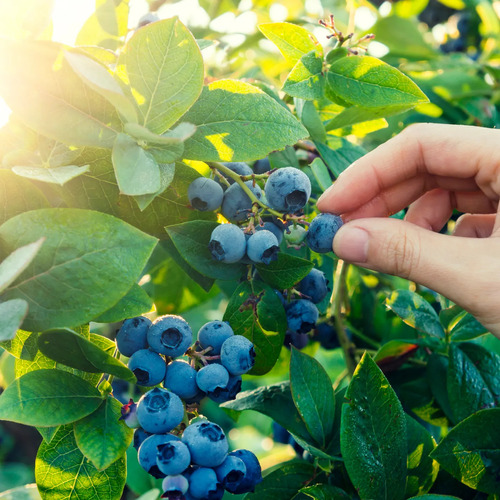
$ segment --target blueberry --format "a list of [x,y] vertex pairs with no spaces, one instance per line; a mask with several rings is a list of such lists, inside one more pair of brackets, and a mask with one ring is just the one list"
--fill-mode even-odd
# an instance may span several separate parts
[[170,434],[153,434],[145,439],[139,447],[138,450],[138,460],[141,466],[150,474],[157,478],[166,476],[157,468],[157,460],[158,446],[173,441],[180,441],[178,437]]
[[289,245],[299,245],[305,241],[307,233],[306,229],[302,226],[298,225],[294,226],[292,225],[284,232],[284,237],[286,241]]
[[152,434],[147,432],[143,429],[140,427],[135,429],[133,437],[133,447],[137,450],[138,450],[140,446],[144,441],[148,437],[152,435]]
[[190,451],[192,463],[198,465],[205,467],[215,467],[221,464],[227,456],[228,450],[228,443],[224,433],[220,426],[206,420],[200,420],[190,425],[185,429],[181,440],[187,445]]
[[[225,192],[221,208],[221,212],[224,216],[227,219],[231,222],[236,222],[246,220],[249,216],[249,212],[252,207],[252,202],[248,195],[243,190],[239,184],[233,184]],[[262,199],[262,189],[257,185],[253,186],[253,181],[246,181],[245,183],[248,188],[253,192],[257,199]]]
[[[223,162],[222,164],[234,172],[241,176],[245,176],[252,175],[254,172],[251,167],[247,164],[243,162]],[[235,182],[232,178],[225,176],[229,184],[231,185]]]
[[273,439],[276,443],[287,444],[289,443],[290,434],[287,429],[286,429],[275,421],[273,421],[272,426],[272,431]]
[[226,368],[219,364],[211,364],[206,366],[205,366],[198,371],[196,378],[197,385],[202,391],[209,392],[215,391],[217,389],[222,389],[226,387],[229,381],[229,374]]
[[226,340],[221,347],[221,362],[231,375],[241,375],[248,372],[253,366],[255,362],[255,352],[253,343],[242,335],[234,335]]
[[253,170],[255,174],[262,174],[267,172],[271,170],[271,167],[270,162],[268,158],[264,158],[264,159],[257,160],[253,165]]
[[159,354],[148,349],[142,349],[135,352],[130,358],[128,364],[129,369],[133,372],[137,379],[137,384],[143,386],[154,386],[160,383],[165,378],[166,365],[165,361]]
[[319,312],[316,306],[311,301],[304,299],[299,299],[291,302],[286,306],[286,312],[288,327],[291,330],[298,333],[306,333],[313,329],[319,317]]
[[262,226],[258,225],[255,227],[255,231],[258,231],[267,230],[274,234],[277,239],[278,243],[278,245],[282,243],[284,230],[283,224],[282,227],[278,226],[276,223],[269,221],[265,221]]
[[191,206],[197,210],[202,211],[212,211],[219,208],[223,200],[224,192],[220,184],[211,179],[203,177],[199,177],[190,184],[188,188],[188,196]]
[[180,356],[184,354],[192,342],[192,332],[190,326],[182,317],[174,315],[166,315],[157,318],[153,323],[148,332],[147,337],[148,343],[151,349],[159,353],[172,357]]
[[180,500],[186,498],[183,496],[187,493],[189,486],[189,482],[187,478],[183,475],[179,474],[180,475],[169,475],[163,479],[162,488],[164,493],[161,498],[165,498],[173,500]]
[[265,230],[261,230],[251,235],[247,243],[247,255],[253,262],[260,263],[269,264],[273,261],[277,260],[278,257],[279,247],[278,241],[276,237],[272,232]]
[[207,394],[210,399],[219,404],[235,399],[237,395],[241,390],[242,380],[241,376],[236,376],[230,375],[228,384],[225,388],[217,389]]
[[245,463],[246,469],[246,473],[238,486],[233,489],[226,488],[228,492],[240,494],[254,491],[255,486],[262,481],[262,476],[260,464],[256,456],[251,451],[244,449],[240,449],[232,452],[228,455],[240,458]]
[[130,397],[130,388],[129,383],[123,380],[115,378],[112,382],[112,389],[113,389],[112,393],[115,398],[123,404],[125,404],[129,401]]
[[156,458],[158,469],[167,476],[180,474],[186,470],[189,467],[191,460],[190,452],[186,445],[180,441],[171,441],[157,446],[157,456]]
[[196,370],[191,365],[184,361],[180,360],[176,360],[167,365],[164,381],[164,387],[185,400],[195,397],[198,393],[199,389],[196,383]]
[[141,316],[125,320],[122,325],[116,336],[116,341],[118,349],[122,355],[129,357],[137,351],[141,349],[145,349],[148,347],[147,340],[147,331],[151,325],[151,321],[145,317]]
[[246,250],[246,239],[242,230],[237,226],[233,224],[221,224],[212,231],[209,245],[209,249],[214,259],[222,262],[233,263],[240,261],[245,256]]
[[300,350],[308,345],[310,339],[308,333],[298,333],[294,331],[290,330],[285,334],[284,344],[289,350],[292,346]]
[[267,180],[265,187],[265,193],[269,206],[274,209],[288,213],[293,213],[303,208],[306,204],[311,194],[311,184],[309,179],[305,173],[298,169],[293,167],[284,167],[272,173]]
[[138,403],[137,414],[141,427],[148,432],[155,433],[166,433],[178,426],[182,422],[184,415],[184,408],[181,400],[177,395],[167,390],[159,388],[154,388],[143,395]]
[[324,349],[331,350],[337,348],[340,346],[336,330],[334,326],[326,322],[324,322],[317,325],[313,335],[313,339],[319,342]]
[[243,479],[246,473],[246,468],[245,464],[241,458],[232,455],[228,455],[222,464],[215,468],[215,472],[224,489],[233,489],[237,488]]
[[224,490],[221,484],[218,480],[215,472],[212,468],[201,467],[195,470],[194,470],[189,479],[189,493],[195,498],[207,500],[218,500],[222,498],[224,494]]
[[323,213],[316,216],[312,221],[309,227],[306,238],[306,242],[310,249],[318,253],[327,253],[332,251],[333,240],[339,228],[343,225],[343,221],[339,216],[327,213]]
[[301,280],[296,287],[300,293],[307,296],[313,303],[317,304],[325,298],[328,292],[328,281],[323,272],[315,268],[313,268],[308,275]]
[[228,322],[222,321],[210,321],[201,327],[198,333],[198,340],[202,348],[205,349],[211,346],[212,348],[206,355],[218,355],[223,342],[229,337],[234,335],[234,333]]

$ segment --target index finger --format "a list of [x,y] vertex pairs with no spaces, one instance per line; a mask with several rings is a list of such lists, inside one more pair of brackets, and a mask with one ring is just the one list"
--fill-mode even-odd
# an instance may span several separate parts
[[[436,188],[436,183],[428,181],[434,178],[442,185],[448,179],[451,184],[467,184],[476,185],[489,199],[498,200],[500,192],[500,131],[472,126],[436,124],[415,124],[358,160],[339,176],[332,187],[325,192],[318,202],[318,208],[323,211],[341,214],[356,211],[387,192],[397,191],[398,196],[408,205],[424,192]],[[407,188],[416,184],[422,185],[418,193],[413,189]]]

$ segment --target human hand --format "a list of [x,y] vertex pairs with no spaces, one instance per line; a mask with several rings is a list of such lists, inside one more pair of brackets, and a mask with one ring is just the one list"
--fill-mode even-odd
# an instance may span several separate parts
[[[333,250],[340,258],[370,269],[403,277],[424,285],[444,295],[474,315],[483,325],[500,339],[500,215],[497,208],[500,195],[500,130],[458,125],[419,124],[412,126],[352,164],[320,198],[317,205],[320,211],[340,214],[346,223],[335,236]],[[438,234],[455,209],[467,213],[459,218],[453,236]],[[404,221],[386,217],[410,205]]]

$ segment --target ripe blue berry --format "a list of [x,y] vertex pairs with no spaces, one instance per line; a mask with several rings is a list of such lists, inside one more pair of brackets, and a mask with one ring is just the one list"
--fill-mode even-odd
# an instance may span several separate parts
[[227,456],[228,450],[228,443],[224,433],[220,426],[206,420],[200,420],[188,426],[183,433],[182,440],[188,447],[190,451],[192,463],[205,467],[215,467],[221,464]]
[[246,468],[246,472],[243,478],[240,482],[238,486],[233,489],[226,488],[228,492],[240,494],[254,491],[255,486],[262,481],[262,476],[260,464],[256,456],[251,451],[244,449],[240,449],[232,452],[228,455],[240,458],[245,464]]
[[221,224],[212,231],[209,245],[209,249],[214,259],[222,262],[231,263],[237,262],[243,258],[246,252],[246,239],[242,230],[237,226],[233,224]]
[[192,332],[190,326],[182,317],[174,315],[166,315],[158,318],[154,321],[148,332],[147,337],[148,343],[151,349],[157,352],[171,357],[175,357],[183,355],[192,342]]
[[138,402],[137,415],[140,425],[145,431],[153,433],[166,433],[173,429],[182,422],[184,415],[184,408],[181,400],[177,395],[167,390],[159,388],[154,388],[143,395]]
[[339,228],[343,225],[343,221],[339,216],[327,213],[321,213],[313,219],[309,227],[306,238],[306,242],[310,249],[318,253],[327,253],[332,251],[333,240]]
[[193,471],[189,478],[189,493],[194,497],[200,499],[217,500],[221,499],[224,493],[224,490],[220,482],[218,481],[217,476],[214,470],[210,468],[201,467]]
[[203,177],[199,177],[190,184],[188,188],[188,196],[191,206],[197,210],[202,211],[213,211],[220,207],[224,196],[224,192],[220,184],[211,179]]
[[189,486],[189,482],[187,478],[183,475],[179,474],[180,475],[169,475],[163,479],[162,487],[164,494],[161,498],[178,499],[183,499],[188,491]]
[[288,327],[291,330],[298,333],[306,333],[313,329],[319,317],[319,312],[316,306],[311,301],[303,299],[298,299],[289,303],[286,308],[286,312]]
[[311,184],[309,179],[305,173],[298,169],[293,167],[286,167],[277,170],[270,175],[266,183],[265,190],[266,198],[268,203],[271,208],[288,213],[293,213],[303,208],[306,204],[311,194]]
[[271,167],[270,162],[268,158],[264,158],[264,159],[257,160],[253,165],[253,170],[255,174],[262,174],[271,170]]
[[176,360],[167,365],[164,381],[164,387],[185,400],[195,397],[198,393],[199,389],[196,383],[196,377],[197,373],[195,369],[185,361],[180,360]]
[[140,446],[144,441],[148,437],[152,435],[152,434],[147,432],[143,429],[139,427],[135,429],[133,437],[133,447],[137,450],[138,450]]
[[211,364],[205,366],[198,371],[196,378],[197,385],[203,392],[211,392],[217,389],[222,389],[226,387],[229,381],[229,374],[226,368],[219,364]]
[[285,335],[284,344],[289,350],[292,346],[300,350],[307,346],[309,342],[310,338],[307,333],[298,333],[289,329]]
[[151,321],[145,317],[141,316],[125,320],[116,336],[117,347],[122,355],[129,357],[137,351],[141,349],[145,349],[148,347],[147,340],[147,331],[151,325]]
[[164,477],[164,474],[158,469],[157,462],[158,446],[173,441],[180,441],[178,437],[170,434],[153,434],[145,439],[138,448],[138,460],[141,466],[150,474],[157,478]]
[[297,287],[298,291],[309,298],[313,303],[317,304],[325,298],[328,292],[328,281],[323,272],[315,268],[313,268],[308,275],[303,278],[298,284]]
[[186,470],[189,467],[191,460],[190,452],[186,445],[180,441],[171,441],[157,446],[157,465],[160,471],[166,475],[175,475],[180,474]]
[[247,255],[253,262],[267,264],[278,259],[279,246],[276,236],[271,231],[261,230],[251,235],[247,243]]
[[224,341],[229,337],[234,335],[234,333],[228,322],[222,321],[210,321],[201,327],[198,333],[198,340],[202,348],[205,349],[210,346],[213,348],[207,354],[208,356],[220,354],[220,349]]
[[282,243],[284,230],[284,225],[280,226],[279,226],[273,222],[269,221],[265,221],[262,226],[258,225],[255,226],[255,231],[258,231],[267,230],[274,234],[276,236],[278,243],[278,245]]
[[165,378],[166,365],[165,361],[159,354],[148,349],[142,349],[135,352],[130,358],[128,364],[129,369],[133,372],[137,379],[137,384],[143,386],[154,386],[160,383]]
[[[246,220],[249,216],[249,212],[252,207],[252,202],[248,195],[243,190],[239,184],[233,184],[225,192],[221,208],[221,213],[231,222],[236,222]],[[246,181],[245,183],[258,200],[262,198],[262,189],[257,185],[253,186],[252,181]]]
[[284,444],[288,444],[289,442],[290,434],[288,430],[279,424],[277,422],[273,421],[272,426],[272,430],[273,440],[278,443]]
[[331,350],[340,347],[340,345],[335,327],[328,323],[324,322],[317,325],[312,339],[318,341],[324,349]]
[[225,388],[217,389],[207,394],[210,399],[219,404],[235,399],[237,395],[241,390],[242,380],[241,376],[234,376],[230,375],[228,384]]
[[238,487],[246,474],[246,466],[242,459],[233,455],[228,455],[222,464],[215,468],[215,472],[224,489],[230,490]]
[[[243,162],[223,162],[222,164],[234,172],[241,176],[245,176],[253,174],[254,172],[251,167],[247,164]],[[227,180],[230,185],[234,184],[235,180],[227,176],[225,176]]]
[[234,335],[226,340],[221,347],[221,362],[231,375],[241,375],[248,372],[253,366],[255,362],[255,352],[253,343],[242,335]]

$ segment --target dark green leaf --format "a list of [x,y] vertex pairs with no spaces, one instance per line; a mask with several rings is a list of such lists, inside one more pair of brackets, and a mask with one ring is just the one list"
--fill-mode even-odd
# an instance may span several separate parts
[[21,326],[28,312],[28,303],[22,299],[13,299],[5,302],[0,302],[0,341],[7,341],[12,340],[15,336],[17,331]]
[[321,157],[334,176],[337,177],[352,163],[364,155],[365,151],[358,146],[355,146],[342,139],[336,148],[329,147],[328,145],[316,142],[315,145]]
[[37,427],[38,432],[40,433],[44,440],[48,443],[50,443],[50,442],[56,434],[60,427],[61,426],[55,426],[53,427]]
[[107,397],[101,404],[98,409],[86,417],[74,423],[74,433],[77,445],[80,450],[92,463],[99,470],[103,470],[109,467],[113,463],[124,455],[132,440],[133,434],[133,430],[128,427],[123,420],[120,420],[122,403],[112,397]]
[[93,412],[100,404],[102,399],[98,390],[87,382],[70,373],[51,369],[32,371],[15,380],[0,396],[0,419],[36,426],[49,427],[73,422]]
[[260,387],[254,390],[241,392],[235,400],[221,404],[222,407],[237,411],[253,410],[273,418],[276,422],[284,427],[292,433],[307,442],[311,442],[312,440],[303,421],[294,404],[291,393],[289,381],[276,384],[265,387]]
[[408,290],[395,290],[386,301],[386,305],[408,325],[422,332],[435,337],[444,338],[444,331],[437,314],[430,304],[419,295]]
[[120,500],[125,483],[126,473],[126,461],[124,457],[120,458],[104,471],[99,471],[86,458],[78,448],[73,433],[72,426],[66,426],[61,428],[50,443],[42,442],[38,451],[35,467],[35,471],[38,488],[43,498],[49,500],[77,498],[81,500]]
[[290,380],[292,397],[296,407],[301,415],[310,434],[323,449],[332,437],[335,413],[335,400],[333,388],[329,377],[325,370],[318,361],[292,347],[290,366]]
[[488,493],[496,494],[500,493],[500,435],[498,431],[500,424],[500,408],[479,411],[458,424],[445,436],[431,455],[439,464],[456,478],[471,488]]
[[257,485],[253,493],[248,494],[245,498],[248,500],[290,500],[294,498],[303,485],[313,478],[315,472],[313,465],[303,462],[290,462],[281,465],[266,476],[262,482]]
[[449,362],[449,357],[434,353],[433,353],[428,359],[426,370],[426,378],[433,396],[450,422],[455,422],[448,394],[447,383],[447,377]]
[[307,275],[313,267],[313,263],[307,260],[284,253],[279,253],[276,261],[272,262],[268,265],[262,264],[256,264],[261,279],[274,288],[280,290],[291,288]]
[[323,96],[325,84],[325,79],[323,75],[323,59],[318,54],[315,48],[303,56],[297,62],[283,85],[282,90],[290,96],[308,100],[321,99]]
[[211,234],[214,229],[218,224],[214,222],[204,221],[192,221],[186,223],[168,226],[166,230],[176,249],[185,261],[192,267],[201,274],[210,278],[216,279],[231,280],[238,279],[242,276],[244,268],[243,264],[229,264],[217,261],[212,256],[208,247]]
[[275,365],[282,347],[287,325],[286,316],[282,303],[273,289],[266,284],[255,281],[253,283],[245,282],[240,284],[233,294],[224,314],[224,320],[229,322],[235,334],[242,335],[253,342],[256,354],[255,364],[250,373],[256,375],[261,375],[267,373]]
[[130,289],[144,266],[156,243],[155,239],[139,231],[120,220],[105,214],[83,210],[69,209],[42,209],[21,214],[4,223],[0,228],[0,239],[7,254],[16,248],[44,236],[46,241],[33,261],[17,280],[4,292],[4,299],[21,298],[28,300],[29,312],[24,324],[25,329],[39,331],[56,327],[86,323],[112,306]]
[[406,427],[405,414],[397,397],[384,375],[369,355],[364,354],[353,376],[346,394],[348,402],[343,404],[341,428],[341,448],[344,462],[350,478],[362,498],[385,499],[395,500],[404,498],[407,468],[406,462],[407,452]]
[[38,346],[41,352],[51,359],[71,367],[84,371],[92,373],[100,373],[104,372],[129,381],[135,381],[135,377],[131,371],[120,361],[99,348],[95,344],[72,331],[68,329],[58,329],[44,332],[39,335],[38,342]]
[[453,327],[451,330],[451,337],[452,341],[462,341],[471,340],[478,337],[488,333],[488,330],[484,327],[470,314],[466,313]]
[[423,495],[419,495],[415,497],[411,497],[411,498],[407,500],[415,500],[413,499],[422,500],[462,500],[459,498],[454,496],[435,494],[425,494]]
[[182,119],[197,126],[197,132],[185,144],[184,158],[192,160],[211,161],[251,161],[263,158],[272,151],[283,149],[308,135],[307,131],[293,115],[265,93],[256,87],[246,83],[234,80],[218,80],[205,87],[199,99]]
[[476,344],[470,343],[462,343],[458,345],[451,343],[447,379],[448,395],[452,411],[457,423],[477,411],[481,409],[498,406],[500,401],[500,356]]
[[301,489],[300,492],[316,500],[350,500],[353,498],[341,489],[331,485],[327,484],[316,484],[318,485],[308,486]]

